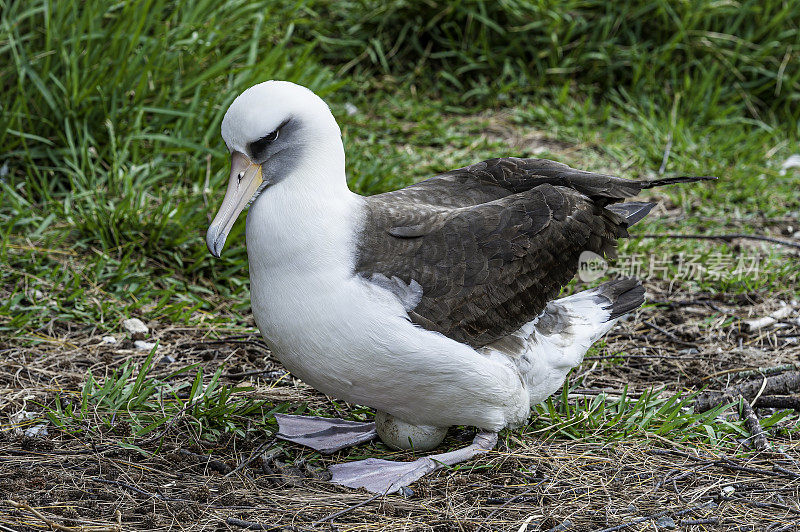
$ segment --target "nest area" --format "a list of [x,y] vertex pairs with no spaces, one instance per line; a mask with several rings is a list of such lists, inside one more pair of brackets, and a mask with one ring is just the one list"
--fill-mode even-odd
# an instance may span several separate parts
[[[47,435],[26,436],[22,430],[42,420],[13,421],[20,411],[51,409],[56,397],[78,396],[90,372],[101,382],[108,371],[144,361],[148,352],[135,350],[129,340],[107,345],[94,332],[55,323],[43,335],[49,340],[30,347],[2,346],[4,361],[0,375],[0,520],[1,530],[160,530],[172,528],[188,530],[564,530],[599,531],[672,529],[689,530],[797,530],[800,526],[800,472],[796,415],[786,424],[769,428],[761,434],[768,446],[759,450],[756,435],[745,433],[726,446],[680,442],[677,436],[644,432],[608,439],[601,433],[576,438],[559,429],[505,431],[496,450],[453,470],[441,470],[413,484],[411,494],[377,497],[327,484],[325,467],[331,463],[371,455],[400,460],[411,459],[411,453],[394,453],[375,443],[326,457],[292,445],[274,442],[268,430],[224,433],[213,441],[202,438],[188,411],[178,412],[148,436],[131,437],[129,424],[121,418],[110,424],[89,411],[79,424],[65,431],[49,424]],[[797,325],[752,331],[742,328],[743,320],[771,314],[781,296],[767,301],[748,294],[667,294],[666,287],[648,286],[650,305],[618,326],[571,375],[567,401],[576,408],[599,395],[635,398],[655,388],[657,397],[704,389],[710,403],[740,394],[755,406],[749,413],[762,419],[777,411],[768,398],[796,399],[798,390],[771,388],[781,378],[789,388],[800,354]],[[231,337],[228,331],[155,326],[152,334],[160,343],[151,373],[158,378],[195,363],[207,377],[223,366],[220,383],[251,387],[237,394],[268,405],[302,404],[315,414],[369,416],[361,409],[331,400],[287,375],[254,336]],[[452,429],[445,444],[457,447],[472,439],[470,428]],[[749,412],[732,408],[719,415],[720,423],[745,420]],[[192,381],[193,372],[174,377]]]

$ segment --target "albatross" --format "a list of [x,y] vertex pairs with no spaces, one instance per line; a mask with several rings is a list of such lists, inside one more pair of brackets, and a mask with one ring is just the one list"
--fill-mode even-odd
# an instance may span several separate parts
[[559,299],[560,290],[575,276],[583,251],[613,257],[617,239],[627,236],[627,228],[649,213],[654,203],[624,201],[652,187],[714,178],[693,176],[636,181],[584,171],[551,160],[502,157],[452,170],[396,191],[365,197],[351,192],[346,183],[345,156],[340,129],[327,104],[307,88],[285,81],[265,81],[246,90],[232,102],[220,126],[232,162],[225,198],[207,232],[207,249],[219,258],[227,236],[241,212],[248,206],[245,234],[251,285],[251,306],[255,322],[272,353],[291,373],[326,395],[376,409],[376,425],[322,418],[279,416],[279,436],[328,453],[379,436],[389,447],[429,451],[440,444],[449,426],[464,425],[480,429],[471,446],[405,463],[371,459],[331,466],[333,483],[380,493],[394,493],[436,468],[468,460],[495,447],[499,430],[525,424],[533,407],[560,388],[571,368],[580,364],[586,351],[622,317],[644,304],[644,287],[635,279],[617,279]]

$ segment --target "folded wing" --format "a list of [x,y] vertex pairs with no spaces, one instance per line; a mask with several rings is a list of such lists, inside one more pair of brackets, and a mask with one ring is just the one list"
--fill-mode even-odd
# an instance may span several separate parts
[[576,272],[580,253],[586,249],[602,255],[614,255],[617,239],[628,235],[626,228],[647,213],[653,204],[634,203],[611,205],[652,186],[707,178],[673,178],[657,181],[635,181],[575,170],[563,164],[540,159],[503,158],[490,160],[440,175],[400,190],[366,198],[368,211],[357,256],[356,273],[396,294],[404,304],[410,319],[421,326],[478,348],[516,331],[520,326],[538,316]]

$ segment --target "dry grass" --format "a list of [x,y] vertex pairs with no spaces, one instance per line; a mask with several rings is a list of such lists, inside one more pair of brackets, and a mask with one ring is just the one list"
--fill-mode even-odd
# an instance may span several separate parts
[[[0,435],[0,498],[27,504],[60,526],[159,530],[164,529],[202,530],[241,529],[225,522],[229,517],[262,524],[266,529],[407,530],[527,530],[645,530],[672,522],[682,530],[795,530],[800,523],[800,467],[792,460],[800,457],[794,429],[769,432],[770,443],[784,452],[753,454],[743,437],[735,450],[674,443],[669,437],[640,435],[611,442],[592,436],[567,441],[556,431],[508,431],[495,451],[454,471],[441,471],[415,484],[412,497],[381,496],[321,524],[316,521],[369,500],[369,495],[325,483],[325,465],[364,455],[391,455],[384,447],[372,445],[325,458],[288,444],[275,445],[238,472],[230,472],[269,439],[265,434],[205,441],[180,418],[166,429],[160,442],[138,439],[145,453],[118,445],[125,437],[125,423],[71,435],[50,427],[47,438],[21,436],[9,425]],[[672,305],[650,306],[611,333],[605,346],[593,353],[573,375],[572,401],[604,392],[613,397],[627,384],[631,397],[656,386],[666,395],[682,389],[722,388],[747,379],[740,370],[797,362],[800,347],[784,336],[743,333],[737,319],[768,313],[777,302],[754,300],[754,295],[665,294],[664,287],[648,286],[651,301],[670,300]],[[129,339],[115,345],[103,344],[97,335],[55,328],[51,339],[32,347],[6,347],[0,381],[0,415],[10,421],[19,410],[37,411],[53,402],[54,394],[79,391],[89,370],[98,376],[130,359],[142,361],[147,353],[131,349]],[[254,387],[245,394],[255,400],[305,402],[311,410],[331,415],[353,412],[285,375],[265,350],[253,344],[198,344],[230,331],[161,327],[153,331],[160,342],[155,375],[166,375],[178,367],[196,363],[208,374],[224,364],[223,381],[233,384],[249,381]],[[27,510],[1,503],[0,524],[10,530],[44,530],[50,526]],[[451,430],[450,446],[471,438],[469,429]],[[240,375],[255,370],[267,371],[257,376]],[[409,454],[395,454],[394,459],[409,459]]]
[[[595,530],[633,522],[638,518],[664,513],[677,522],[695,519],[714,519],[727,530],[768,530],[767,525],[796,525],[800,512],[796,505],[800,480],[773,473],[774,462],[769,456],[731,463],[748,469],[739,471],[710,455],[655,450],[649,445],[630,441],[611,446],[576,442],[531,441],[515,446],[514,451],[500,450],[474,464],[489,469],[437,474],[415,486],[415,495],[407,500],[395,495],[377,499],[333,520],[338,530],[515,530],[527,520],[533,530],[547,530],[568,520],[575,525],[568,530]],[[229,516],[271,526],[293,526],[307,530],[316,521],[370,498],[366,494],[343,490],[321,481],[305,478],[298,487],[281,475],[266,475],[256,469],[229,479],[200,460],[168,448],[155,457],[143,461],[138,453],[117,448],[95,451],[75,441],[66,444],[28,440],[4,441],[2,477],[8,499],[25,500],[53,520],[66,525],[116,525],[119,510],[124,529],[219,529]],[[45,528],[25,512],[11,510],[4,506],[1,523],[9,527]],[[231,448],[219,448],[214,453],[236,457]],[[653,526],[648,522],[630,528],[639,531]],[[685,526],[685,530],[704,530],[700,525]]]

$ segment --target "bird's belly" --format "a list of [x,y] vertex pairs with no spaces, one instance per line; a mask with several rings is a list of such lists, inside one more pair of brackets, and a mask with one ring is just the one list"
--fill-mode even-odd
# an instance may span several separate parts
[[324,393],[350,401],[356,402],[368,382],[383,378],[375,369],[381,356],[381,334],[378,329],[387,327],[392,313],[373,299],[357,279],[340,279],[335,282],[317,282],[307,276],[296,281],[290,278],[258,283],[256,290],[251,290],[251,304],[256,323],[275,356],[288,370],[308,384]]
[[507,367],[479,354],[469,347],[438,334],[421,329],[409,323],[400,302],[376,292],[374,287],[356,277],[322,285],[306,279],[302,282],[253,283],[251,294],[253,312],[260,331],[273,350],[273,354],[289,371],[319,391],[348,402],[366,405],[392,414],[410,423],[440,426],[464,424],[495,430],[526,417],[528,410],[528,398],[518,376]]

